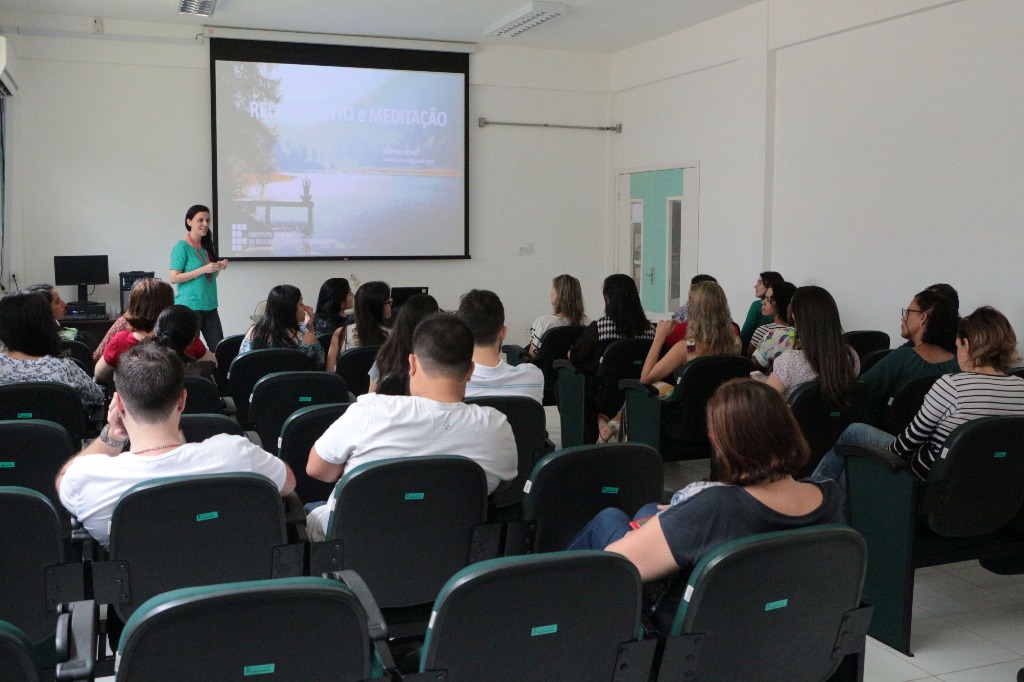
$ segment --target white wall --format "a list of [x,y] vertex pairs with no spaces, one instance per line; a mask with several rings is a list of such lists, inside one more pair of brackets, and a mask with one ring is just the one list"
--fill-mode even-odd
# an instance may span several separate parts
[[[763,267],[764,159],[766,114],[765,73],[767,66],[764,4],[752,6],[723,17],[613,55],[611,71],[611,99],[614,119],[623,123],[623,132],[613,149],[612,173],[652,166],[672,167],[698,161],[700,179],[698,272],[716,275],[730,300],[734,318],[741,322],[753,297],[753,285]],[[608,268],[626,272],[627,232],[613,226],[609,244],[618,244],[619,262],[611,254]]]
[[[1024,4],[1018,0],[769,0],[610,56],[486,46],[471,58],[471,119],[602,125],[621,121],[624,133],[471,126],[471,261],[234,264],[220,284],[227,330],[241,331],[250,310],[273,284],[291,280],[311,298],[322,279],[336,275],[386,279],[395,285],[428,284],[445,307],[471,286],[493,287],[506,302],[512,340],[525,340],[526,325],[546,308],[549,278],[563,271],[580,276],[592,315],[601,311],[600,280],[610,272],[625,271],[624,235],[615,225],[615,179],[619,171],[700,163],[699,269],[719,276],[739,318],[750,301],[755,274],[769,265],[799,284],[820,282],[837,294],[846,327],[897,330],[897,312],[915,291],[935,281],[949,281],[961,290],[964,310],[986,302],[1002,308],[1024,335],[1020,254],[1024,209]],[[207,50],[188,46],[176,28],[108,23],[110,30],[180,39],[169,44],[11,35],[22,89],[11,102],[12,264],[22,283],[50,278],[53,253],[110,252],[112,269],[163,269],[188,204],[210,199]],[[0,24],[47,22],[64,31],[88,31],[88,20],[0,13]],[[518,256],[519,246],[534,243],[536,256]],[[116,300],[112,285],[98,291],[98,299]]]
[[821,283],[835,293],[847,328],[878,328],[898,334],[900,308],[908,305],[914,293],[934,282],[950,282],[960,291],[962,313],[988,303],[1004,311],[1020,334],[1024,334],[1024,304],[1019,293],[1024,280],[1018,255],[1024,250],[1024,74],[1024,3],[1004,0],[966,0],[787,47],[778,51],[772,263],[795,280]]
[[[610,171],[699,161],[701,174],[699,271],[715,274],[724,285],[737,318],[745,311],[755,275],[764,263],[798,284],[821,283],[836,294],[846,329],[879,328],[898,335],[900,310],[917,290],[937,281],[948,281],[960,290],[964,312],[986,303],[1004,310],[1024,338],[1024,302],[1019,293],[1024,282],[1019,257],[1024,248],[1024,4],[1019,0],[771,0],[613,55],[611,65],[611,109],[625,130],[614,146]],[[610,223],[606,242],[624,247],[623,232]],[[625,268],[610,255],[608,267]]]
[[[109,253],[112,284],[99,287],[93,298],[117,306],[116,273],[127,270],[151,270],[166,278],[170,247],[184,232],[184,212],[190,204],[211,202],[208,49],[162,26],[126,26],[132,34],[157,34],[157,42],[10,34],[12,48],[18,53],[21,90],[10,102],[12,216],[10,238],[12,268],[21,284],[53,280],[52,255]],[[607,119],[607,57],[595,55],[483,47],[471,57],[470,100],[470,260],[233,263],[219,281],[220,309],[226,333],[244,332],[251,311],[273,285],[285,282],[297,284],[312,305],[321,282],[328,277],[356,275],[360,280],[383,279],[394,285],[428,285],[443,308],[456,308],[459,294],[473,287],[493,288],[505,302],[510,341],[526,343],[530,321],[549,310],[550,278],[565,271],[580,276],[590,301],[599,300],[600,256],[584,248],[606,222],[608,135],[588,132],[474,126],[478,116],[501,120],[604,125]],[[20,14],[12,20],[65,31],[79,30],[78,21]],[[519,256],[519,246],[534,243],[535,256]],[[5,32],[13,21],[0,13]],[[73,286],[61,293],[73,299]],[[108,34],[118,26],[107,21]]]

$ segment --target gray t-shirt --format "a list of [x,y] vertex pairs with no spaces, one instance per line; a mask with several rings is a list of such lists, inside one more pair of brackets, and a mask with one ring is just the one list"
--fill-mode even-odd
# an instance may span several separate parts
[[813,476],[803,481],[818,485],[823,495],[823,503],[809,514],[798,516],[784,515],[764,505],[741,487],[733,485],[702,485],[703,489],[675,503],[659,515],[660,524],[673,557],[681,569],[673,578],[670,586],[657,605],[653,615],[654,623],[665,633],[670,628],[692,570],[709,551],[726,542],[757,534],[837,522],[841,521],[841,494],[835,481]]

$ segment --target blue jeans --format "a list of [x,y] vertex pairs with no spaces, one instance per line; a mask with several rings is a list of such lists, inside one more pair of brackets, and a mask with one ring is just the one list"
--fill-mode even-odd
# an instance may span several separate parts
[[[845,444],[854,444],[886,447],[893,443],[895,436],[867,424],[855,423],[847,427],[837,440],[836,445]],[[845,471],[846,460],[835,453],[835,445],[831,450],[826,453],[814,471],[814,475],[835,480],[839,485],[841,490],[845,492],[847,485]]]
[[[568,550],[584,550],[589,549],[602,550],[610,544],[620,539],[632,530],[629,525],[631,519],[625,512],[616,508],[606,508],[597,514],[570,542],[566,548]],[[651,516],[658,512],[657,503],[652,503],[644,506],[634,515],[633,520]]]
[[217,344],[224,338],[221,322],[217,308],[212,310],[196,310],[199,323],[197,331],[197,336],[201,332],[207,346],[211,352],[215,352]]

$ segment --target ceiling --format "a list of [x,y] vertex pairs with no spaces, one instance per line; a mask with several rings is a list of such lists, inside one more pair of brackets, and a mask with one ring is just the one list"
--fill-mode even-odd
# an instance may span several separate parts
[[760,0],[570,0],[564,15],[513,39],[484,37],[482,28],[523,6],[528,0],[221,0],[212,18],[178,17],[176,0],[0,0],[0,9],[41,13],[199,26],[204,24],[254,29],[264,29],[524,46],[528,47],[609,53],[633,46],[754,4]]

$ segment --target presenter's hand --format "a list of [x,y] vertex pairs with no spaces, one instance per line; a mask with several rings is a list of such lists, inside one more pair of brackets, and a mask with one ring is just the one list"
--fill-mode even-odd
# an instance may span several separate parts
[[211,262],[204,265],[199,268],[200,272],[204,274],[212,274],[218,271],[220,268],[217,262]]
[[222,260],[218,261],[219,269],[223,271],[227,269],[229,261],[228,259],[220,259]]

